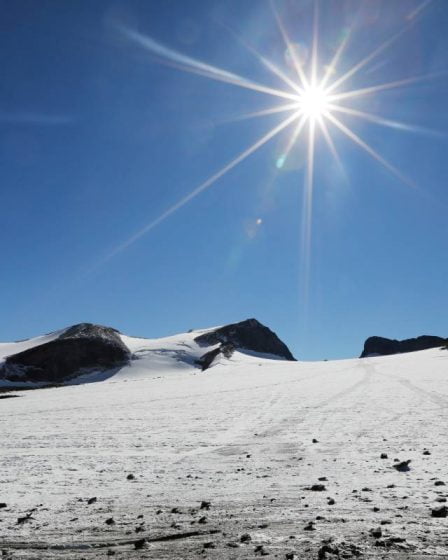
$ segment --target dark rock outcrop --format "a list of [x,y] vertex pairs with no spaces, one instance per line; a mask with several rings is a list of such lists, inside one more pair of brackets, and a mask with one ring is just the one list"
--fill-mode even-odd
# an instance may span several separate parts
[[128,362],[131,355],[129,349],[125,346],[116,330],[112,328],[88,323],[83,323],[71,327],[66,330],[56,339],[10,356],[6,358],[5,363],[0,372],[1,377],[10,381],[17,382],[27,381],[56,384],[70,380],[90,370],[100,371],[113,368]]
[[248,319],[241,322],[224,326],[213,331],[208,332],[198,336],[194,339],[199,345],[208,346],[220,343],[226,345],[230,344],[236,349],[252,351],[258,353],[271,354],[287,360],[294,361],[295,359],[285,344],[278,338],[276,334],[255,319]]
[[439,347],[446,345],[448,343],[448,339],[435,336],[430,336],[424,335],[416,338],[406,339],[401,341],[379,337],[377,336],[369,337],[365,342],[363,351],[360,357],[362,358],[374,355],[389,355],[416,351]]
[[226,358],[230,358],[236,348],[230,343],[226,344],[222,344],[218,347],[206,353],[199,358],[195,363],[200,366],[203,371],[209,368],[218,356],[222,355]]

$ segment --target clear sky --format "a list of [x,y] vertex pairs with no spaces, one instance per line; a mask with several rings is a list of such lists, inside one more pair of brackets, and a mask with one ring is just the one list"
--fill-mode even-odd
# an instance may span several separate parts
[[[2,75],[0,87],[1,295],[0,341],[25,338],[84,321],[114,326],[127,334],[154,337],[255,317],[278,333],[300,360],[358,356],[368,335],[403,338],[426,334],[448,336],[448,108],[448,2],[444,0],[324,0],[316,7],[314,0],[223,0],[0,0],[0,52]],[[327,72],[329,85],[345,74],[344,81],[333,93],[364,89],[362,94],[337,100],[343,111],[330,109],[328,96],[316,103],[314,87],[301,134],[285,158],[297,120],[212,183],[216,173],[305,105],[299,68],[309,81],[315,52],[317,85]],[[331,116],[323,118],[339,158],[338,164],[318,123],[324,109]],[[243,119],[244,115],[295,102],[297,108]],[[311,177],[309,129],[316,127]],[[393,81],[397,86],[364,91]],[[346,73],[360,62],[355,73]]]

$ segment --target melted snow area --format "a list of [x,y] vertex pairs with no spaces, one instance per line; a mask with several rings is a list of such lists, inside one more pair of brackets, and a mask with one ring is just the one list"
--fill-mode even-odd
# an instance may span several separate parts
[[[374,557],[393,558],[448,558],[448,518],[431,516],[432,509],[443,507],[448,496],[448,351],[437,349],[395,356],[331,362],[302,363],[268,360],[238,353],[203,372],[191,365],[192,356],[205,352],[192,341],[198,333],[154,341],[122,337],[138,358],[104,382],[14,393],[21,397],[0,400],[2,436],[0,503],[0,547],[8,558],[93,558],[212,559],[243,559],[263,556],[285,559]],[[393,467],[395,460],[411,460],[409,471],[401,472]]]

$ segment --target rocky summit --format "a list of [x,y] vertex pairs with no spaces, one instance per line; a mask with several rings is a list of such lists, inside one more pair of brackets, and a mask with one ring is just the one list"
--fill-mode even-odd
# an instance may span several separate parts
[[7,357],[0,371],[1,377],[13,382],[31,381],[41,383],[55,384],[62,383],[89,370],[103,370],[116,367],[129,361],[131,354],[129,350],[122,341],[118,332],[113,328],[87,323],[82,323],[68,328],[52,341],[37,345],[33,347]]
[[365,342],[363,351],[360,356],[361,358],[378,355],[388,355],[404,353],[417,351],[440,347],[445,345],[448,343],[448,339],[435,336],[422,335],[418,337],[409,339],[399,340],[390,339],[376,336],[369,337]]
[[232,345],[236,349],[275,355],[286,360],[295,361],[294,357],[288,348],[278,337],[275,333],[255,319],[251,318],[237,323],[227,325],[210,331],[195,338],[197,344],[207,346],[218,344]]

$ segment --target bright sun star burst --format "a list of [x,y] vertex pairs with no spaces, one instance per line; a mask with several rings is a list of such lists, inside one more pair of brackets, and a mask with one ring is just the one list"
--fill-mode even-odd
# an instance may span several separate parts
[[298,116],[304,115],[308,119],[319,120],[326,115],[329,110],[330,112],[330,105],[331,97],[323,87],[318,85],[316,86],[307,86],[298,97],[297,108]]
[[304,143],[306,154],[302,227],[302,253],[304,274],[308,279],[309,255],[311,240],[311,222],[316,152],[316,139],[319,134],[324,140],[337,165],[343,170],[344,166],[332,135],[335,131],[345,136],[359,148],[408,185],[414,186],[404,175],[364,140],[343,120],[344,116],[405,131],[423,130],[358,109],[352,102],[370,98],[380,92],[412,84],[441,74],[412,77],[374,85],[361,85],[355,89],[347,89],[347,84],[353,85],[360,76],[361,69],[368,69],[368,65],[402,36],[406,28],[402,29],[344,72],[339,72],[351,34],[350,28],[342,37],[331,60],[324,67],[318,57],[318,12],[319,0],[314,0],[313,37],[309,46],[310,54],[307,61],[293,42],[277,10],[274,0],[271,0],[273,23],[277,25],[289,59],[289,67],[286,71],[258,52],[242,38],[238,37],[239,41],[250,51],[263,66],[285,85],[281,88],[265,85],[178,52],[128,27],[117,25],[118,30],[132,42],[171,67],[263,94],[282,100],[281,104],[242,116],[238,120],[283,113],[284,117],[280,122],[178,201],[114,249],[104,260],[107,260],[128,247],[212,185],[227,173],[268,142],[287,129],[291,131],[284,151],[277,162],[277,168],[281,169],[292,153],[293,147],[299,142]]

